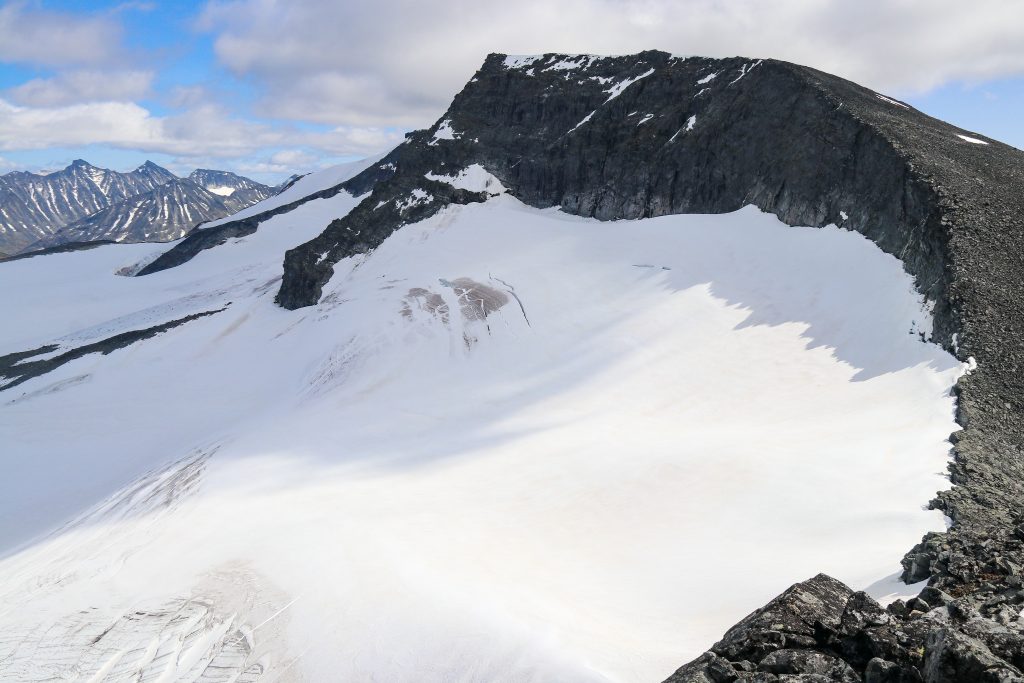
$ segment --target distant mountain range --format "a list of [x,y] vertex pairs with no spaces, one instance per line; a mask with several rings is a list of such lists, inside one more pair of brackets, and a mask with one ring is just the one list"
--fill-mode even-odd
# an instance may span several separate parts
[[13,254],[75,242],[106,240],[131,242],[175,240],[181,237],[198,224],[227,216],[273,195],[280,190],[226,171],[198,169],[184,179],[149,161],[127,174],[96,167],[83,160],[76,160],[62,170],[47,174],[18,171],[0,176],[0,253]]

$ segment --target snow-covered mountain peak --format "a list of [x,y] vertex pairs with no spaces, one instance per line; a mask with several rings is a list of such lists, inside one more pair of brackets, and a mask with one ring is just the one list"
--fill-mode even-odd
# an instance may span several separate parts
[[230,196],[237,192],[241,192],[253,197],[258,197],[257,202],[274,195],[273,189],[249,179],[230,172],[206,169],[197,169],[189,175],[189,179],[210,191],[223,196]]
[[[223,217],[270,197],[274,191],[269,187],[229,172],[206,170],[197,170],[189,178],[205,192],[184,189],[166,196],[169,203],[158,211],[140,211],[139,206],[145,202],[144,196],[161,186],[182,180],[166,169],[149,160],[127,174],[97,167],[79,158],[60,171],[45,176],[18,172],[0,176],[0,245],[7,253],[50,247],[68,243],[101,240],[131,241],[141,238],[163,241],[176,240],[197,224]],[[212,201],[202,195],[212,190],[227,201]],[[158,221],[144,226],[137,224],[137,220]]]

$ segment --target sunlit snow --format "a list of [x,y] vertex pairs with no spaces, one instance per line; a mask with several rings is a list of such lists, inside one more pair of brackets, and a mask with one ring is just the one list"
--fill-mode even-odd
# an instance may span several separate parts
[[432,138],[427,144],[432,146],[443,140],[454,140],[461,137],[461,133],[454,131],[451,126],[451,121],[446,119],[439,124]]
[[458,189],[462,189],[473,192],[481,192],[486,191],[497,193],[505,191],[500,181],[488,172],[479,164],[473,164],[454,175],[450,176],[427,173],[426,178],[447,183]]
[[969,143],[986,145],[990,144],[988,142],[980,139],[960,134],[957,134],[957,137]]
[[[890,588],[902,554],[943,519],[922,506],[946,483],[947,437],[955,428],[950,388],[962,369],[952,357],[909,332],[929,329],[929,318],[900,263],[858,234],[834,228],[790,228],[750,207],[734,213],[601,222],[526,207],[507,195],[441,212],[394,234],[372,254],[339,262],[318,306],[290,312],[273,305],[284,251],[309,239],[358,201],[344,192],[271,219],[254,234],[207,251],[177,268],[136,279],[114,275],[161,249],[153,245],[121,245],[0,264],[0,286],[20,294],[1,301],[0,353],[25,350],[56,340],[73,344],[227,305],[227,309],[108,355],[87,356],[0,395],[0,443],[5,443],[0,502],[0,658],[14,677],[39,669],[81,680],[112,672],[153,680],[228,671],[246,680],[519,681],[659,681],[714,642],[728,626],[794,582],[824,571],[859,587]],[[499,190],[473,167],[443,181]]]

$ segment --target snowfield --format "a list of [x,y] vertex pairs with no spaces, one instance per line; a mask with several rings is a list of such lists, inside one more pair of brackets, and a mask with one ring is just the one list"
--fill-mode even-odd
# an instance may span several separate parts
[[[284,251],[312,237],[358,202],[344,192],[266,221],[255,234],[202,253],[183,266],[138,279],[115,275],[167,246],[117,245],[0,264],[3,300],[0,354],[56,342],[67,348],[200,312],[226,308],[107,355],[92,354],[0,393],[0,679],[107,681],[657,681],[703,651],[732,624],[794,582],[823,571],[881,597],[894,590],[901,555],[944,518],[923,506],[943,487],[955,406],[949,390],[963,369],[953,357],[923,340],[930,317],[899,262],[858,234],[835,228],[792,228],[750,207],[731,214],[600,222],[527,207],[505,195],[406,226],[370,255],[341,261],[318,307],[289,312],[273,305]],[[481,172],[473,168],[457,180],[477,184]]]

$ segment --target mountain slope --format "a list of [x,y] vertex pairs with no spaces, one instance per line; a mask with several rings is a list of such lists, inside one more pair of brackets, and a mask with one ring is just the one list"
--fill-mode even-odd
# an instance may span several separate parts
[[[25,293],[2,309],[0,442],[14,444],[19,458],[0,498],[1,563],[0,660],[16,681],[48,676],[264,680],[320,680],[719,681],[805,674],[835,680],[1015,680],[1020,668],[1020,426],[1020,152],[926,117],[886,97],[804,67],[771,61],[687,59],[652,52],[626,57],[492,55],[440,120],[364,170],[304,177],[278,197],[197,230],[167,251],[150,245],[117,245],[0,264],[0,283]],[[740,619],[794,581],[823,570],[836,577],[817,576]],[[873,601],[916,595],[929,572],[931,591],[884,609]],[[926,530],[926,543],[899,559]]]
[[[1024,192],[1024,152],[929,117],[899,101],[813,69],[774,60],[679,58],[658,51],[613,58],[549,54],[530,57],[490,56],[434,127],[415,133],[378,164],[342,186],[354,194],[371,193],[352,212],[286,256],[278,302],[288,310],[317,305],[337,265],[374,250],[403,225],[430,217],[454,204],[485,201],[485,194],[458,194],[438,178],[454,179],[464,189],[475,165],[492,172],[511,193],[528,204],[603,219],[637,219],[679,213],[732,211],[751,203],[793,225],[837,224],[865,234],[885,251],[900,258],[934,308],[934,340],[978,369],[957,384],[959,425],[950,476],[957,486],[931,501],[955,522],[948,534],[930,534],[904,558],[904,578],[915,582],[927,578],[951,595],[964,595],[969,608],[951,628],[961,635],[942,635],[913,620],[914,633],[891,641],[907,644],[883,653],[899,660],[898,675],[921,676],[923,650],[936,671],[955,661],[1018,675],[1024,663],[1002,650],[997,632],[1007,619],[999,599],[1024,561],[1024,549],[1015,531],[1024,520],[1016,511],[1024,502],[1019,453],[1024,447],[1020,398],[1024,393],[1024,304],[1020,298]],[[221,242],[204,233],[201,240],[185,240],[168,254],[186,258]],[[839,591],[821,618],[837,621],[848,603]],[[852,639],[892,638],[855,624],[845,636]],[[678,680],[703,680],[712,674],[699,667]],[[155,261],[148,273],[181,262],[180,258]],[[847,661],[858,675],[867,670],[866,658]],[[736,676],[728,659],[717,676]],[[827,652],[841,644],[819,643]]]
[[278,193],[275,189],[249,179],[230,172],[206,169],[197,169],[190,174],[188,178],[205,189],[220,196],[230,198],[236,207],[235,212],[272,196]]
[[300,177],[288,182],[279,192],[270,198],[240,211],[224,219],[216,220],[202,226],[185,239],[141,268],[137,274],[145,275],[174,267],[186,262],[202,251],[224,243],[230,239],[243,237],[256,231],[262,223],[277,215],[288,213],[311,201],[334,197],[343,192],[343,184],[354,175],[374,166],[381,160],[379,156],[342,164]]
[[45,249],[66,244],[106,240],[125,241],[169,241],[178,239],[198,224],[227,216],[273,196],[274,189],[230,172],[198,168],[184,180],[149,161],[128,174],[98,168],[79,160],[62,171],[46,175],[15,172],[0,177],[0,246],[7,246],[12,252]]
[[76,160],[63,170],[45,175],[22,172],[13,172],[0,176],[0,249],[13,253],[51,235],[62,226],[92,214],[111,204],[150,190],[175,178],[170,172],[149,161],[130,173],[121,173],[96,167],[82,160]]
[[33,244],[32,249],[46,248],[70,243],[109,240],[121,242],[164,242],[179,239],[200,223],[230,215],[245,207],[245,202],[250,193],[244,190],[239,193],[240,197],[215,194],[189,179],[175,179],[146,192],[118,202],[87,217],[66,226],[52,235]]

